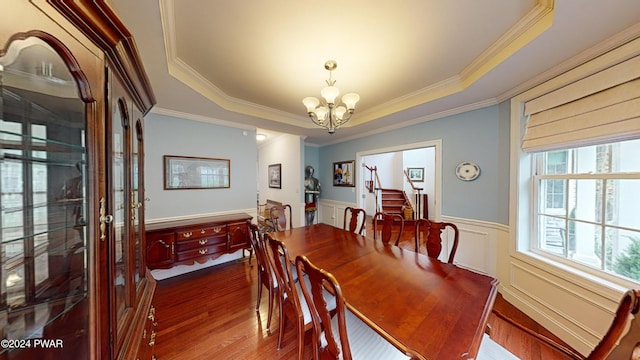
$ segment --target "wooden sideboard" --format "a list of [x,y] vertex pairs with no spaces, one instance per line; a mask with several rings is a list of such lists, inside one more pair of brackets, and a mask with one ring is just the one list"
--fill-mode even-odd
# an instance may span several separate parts
[[208,260],[217,258],[224,254],[236,252],[241,249],[248,249],[250,245],[250,234],[248,224],[253,217],[245,213],[237,213],[203,218],[189,219],[150,224],[146,225],[146,256],[147,266],[151,269],[167,269],[179,264],[190,265],[196,262],[203,263]]

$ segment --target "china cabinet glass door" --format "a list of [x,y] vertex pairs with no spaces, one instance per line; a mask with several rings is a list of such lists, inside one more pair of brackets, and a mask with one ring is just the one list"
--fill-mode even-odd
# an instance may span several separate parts
[[[55,351],[59,358],[75,359],[88,352],[89,314],[89,290],[87,282],[87,267],[89,248],[87,228],[87,171],[93,164],[88,164],[86,139],[87,125],[84,102],[80,99],[78,88],[65,63],[52,47],[37,37],[11,41],[0,60],[0,300],[0,339],[21,340],[13,344],[28,344],[25,340],[37,338],[57,338],[63,341],[64,347]],[[19,358],[20,349],[1,347],[0,356],[11,351],[11,358]]]
[[141,225],[144,221],[143,216],[144,214],[142,205],[143,197],[142,190],[143,186],[142,169],[144,168],[143,163],[144,154],[142,152],[143,136],[142,119],[137,119],[135,127],[135,132],[132,141],[132,180],[131,203],[131,212],[132,216],[131,221],[133,233],[135,249],[135,276],[136,290],[138,282],[144,277],[145,267],[143,256],[144,249],[142,248],[143,244]]
[[[115,101],[111,104],[112,114],[110,120],[111,130],[107,135],[107,140],[111,142],[109,159],[111,166],[109,172],[111,176],[109,187],[111,195],[110,209],[113,215],[112,230],[112,239],[113,243],[110,261],[112,266],[111,275],[112,307],[112,323],[117,325],[114,329],[124,328],[120,325],[129,320],[133,300],[131,291],[130,266],[131,257],[129,233],[130,226],[129,222],[130,216],[129,209],[130,209],[128,189],[130,189],[129,182],[130,157],[126,155],[129,151],[129,113],[125,100],[114,97]],[[115,353],[119,352],[124,340],[124,336],[116,331],[115,338]]]
[[115,247],[113,247],[115,255],[114,261],[115,267],[115,274],[113,278],[113,285],[115,290],[116,308],[116,317],[121,318],[127,308],[126,283],[126,270],[127,259],[129,255],[127,249],[127,235],[126,212],[128,208],[126,201],[125,184],[127,180],[125,176],[126,165],[125,162],[125,148],[126,140],[125,133],[127,129],[125,122],[128,121],[121,111],[121,106],[116,106],[114,115],[112,118],[112,143],[113,145],[111,157],[112,165],[111,171],[112,175],[113,197],[112,207],[113,211],[113,228]]

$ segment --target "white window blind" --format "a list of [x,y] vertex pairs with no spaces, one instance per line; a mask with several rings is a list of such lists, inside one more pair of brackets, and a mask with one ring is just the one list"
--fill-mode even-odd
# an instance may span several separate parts
[[636,56],[585,78],[529,101],[525,105],[525,115],[529,116],[522,146],[523,151],[545,151],[561,148],[585,146],[606,142],[619,141],[636,138],[640,138],[640,56]]

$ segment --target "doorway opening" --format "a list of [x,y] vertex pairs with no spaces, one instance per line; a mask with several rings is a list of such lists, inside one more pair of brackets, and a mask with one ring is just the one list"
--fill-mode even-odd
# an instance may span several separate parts
[[376,182],[372,177],[372,172],[364,166],[376,167],[381,187],[385,188],[405,190],[410,199],[415,199],[415,193],[405,176],[404,172],[410,168],[422,173],[421,181],[414,181],[414,186],[422,188],[421,193],[427,195],[427,204],[428,214],[423,214],[423,217],[438,221],[441,216],[441,187],[442,169],[441,148],[442,144],[441,139],[423,142],[370,150],[356,153],[356,162],[359,166],[359,180],[356,185],[358,206],[364,209],[369,214],[375,214],[377,207],[375,203],[379,201],[370,190],[371,181]]

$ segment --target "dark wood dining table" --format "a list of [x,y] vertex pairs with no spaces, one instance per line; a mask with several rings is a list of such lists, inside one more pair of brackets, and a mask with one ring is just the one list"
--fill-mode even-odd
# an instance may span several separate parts
[[284,242],[292,262],[299,255],[305,255],[315,265],[332,273],[339,283],[349,309],[388,339],[416,352],[430,360],[463,359],[475,359],[497,292],[497,279],[465,269],[392,245],[386,245],[378,240],[346,231],[327,224],[316,224],[273,233],[272,237]]

